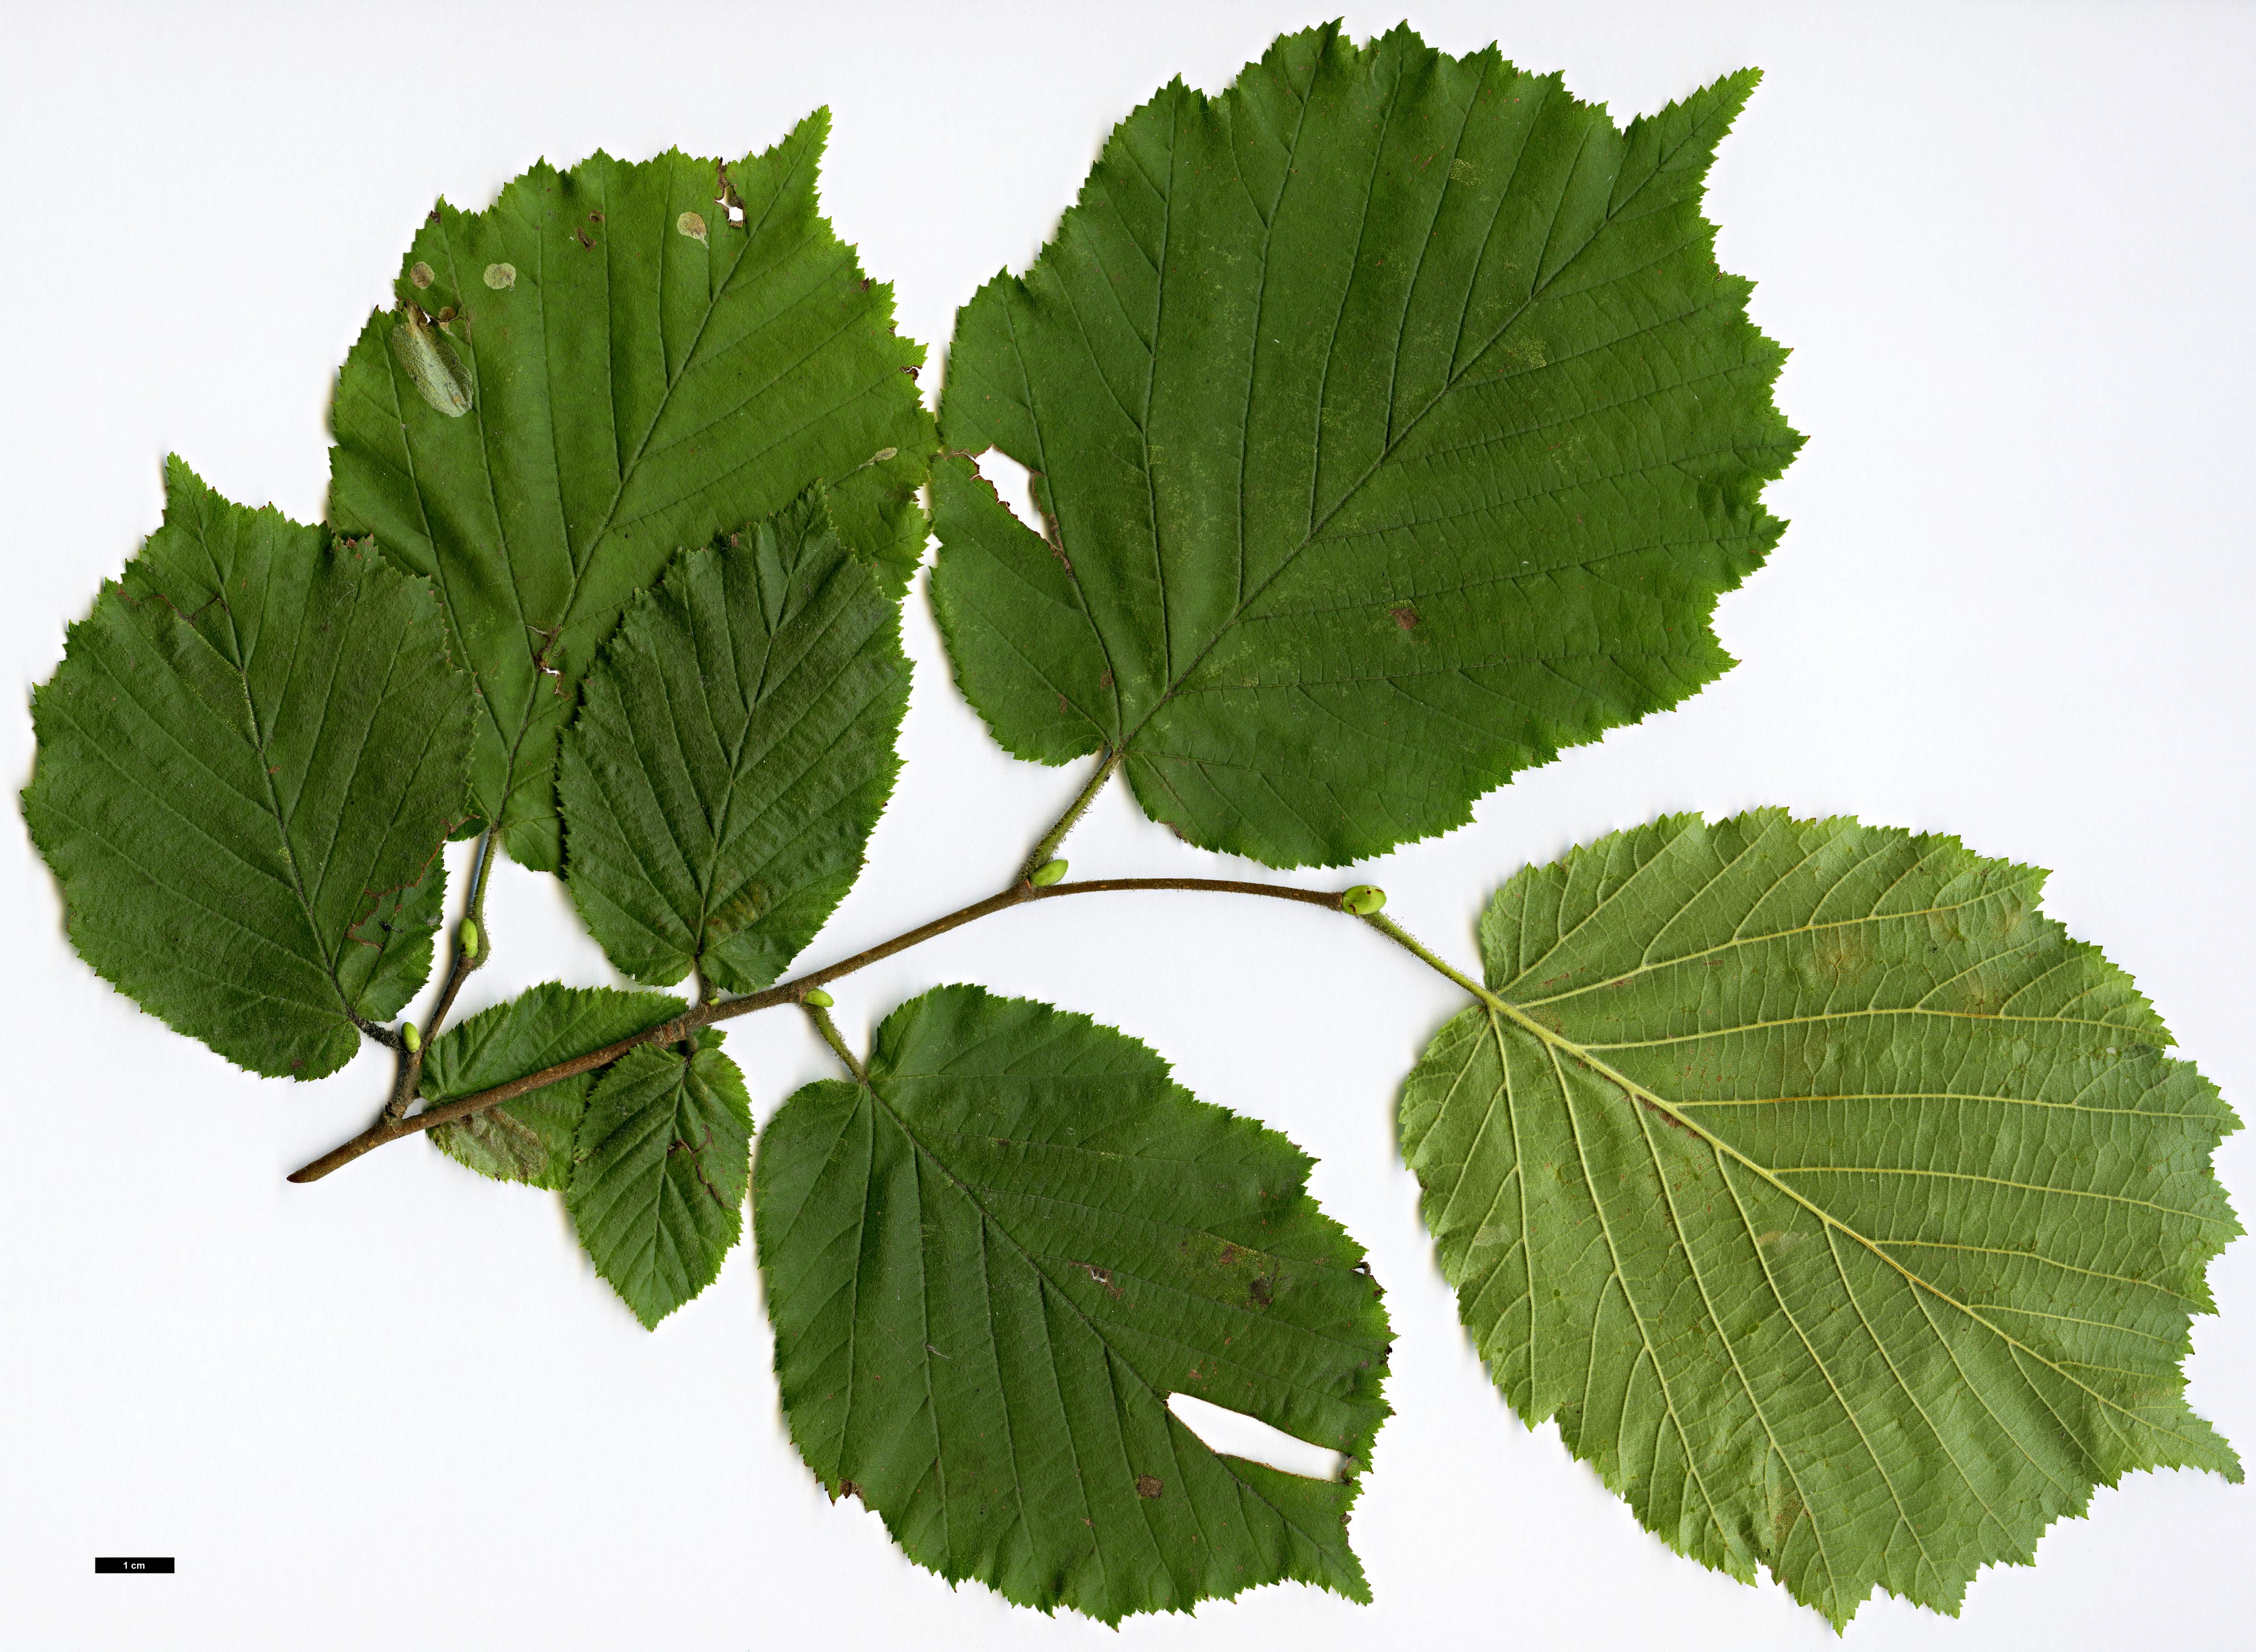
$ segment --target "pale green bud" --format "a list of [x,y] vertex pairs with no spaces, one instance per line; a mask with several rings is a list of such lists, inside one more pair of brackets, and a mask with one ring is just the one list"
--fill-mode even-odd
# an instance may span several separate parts
[[1358,885],[1344,892],[1341,898],[1341,907],[1350,914],[1360,916],[1373,914],[1382,909],[1385,903],[1386,897],[1384,891],[1373,886]]
[[407,1052],[412,1054],[419,1052],[422,1043],[420,1033],[413,1021],[402,1022],[400,1029],[401,1039]]
[[1029,881],[1035,887],[1045,887],[1057,883],[1067,875],[1069,862],[1062,858],[1055,858],[1046,863],[1030,874]]
[[818,987],[807,990],[802,996],[802,1002],[815,1008],[829,1008],[835,1004],[835,999],[827,992]]
[[474,921],[465,920],[461,926],[459,935],[461,951],[465,957],[474,959],[479,956],[482,939],[477,924]]

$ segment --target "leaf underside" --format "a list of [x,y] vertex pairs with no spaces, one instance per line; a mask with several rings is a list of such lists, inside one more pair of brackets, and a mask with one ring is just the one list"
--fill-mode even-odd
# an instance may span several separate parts
[[579,1236],[596,1269],[648,1328],[710,1285],[740,1235],[752,1127],[749,1098],[741,1072],[721,1050],[722,1034],[710,1027],[699,1030],[694,1053],[686,1056],[678,1047],[642,1046],[611,1066],[589,1098],[575,1153],[568,1202]]
[[[682,1000],[669,995],[545,983],[456,1024],[432,1040],[426,1052],[419,1091],[429,1106],[461,1099],[631,1036],[682,1013]],[[469,1168],[490,1177],[563,1191],[569,1184],[575,1139],[596,1074],[587,1072],[543,1087],[427,1133],[434,1144]]]
[[[755,1229],[777,1339],[777,1369],[793,1442],[832,1495],[859,1495],[915,1561],[952,1580],[976,1578],[1020,1605],[1071,1607],[1107,1622],[1293,1578],[1368,1599],[1344,1526],[1378,1423],[1389,1328],[1360,1250],[1304,1192],[1308,1161],[1279,1134],[1188,1095],[1147,1047],[1082,1017],[969,987],[941,987],[901,1006],[880,1027],[866,1085],[826,1081],[800,1090],[767,1127],[756,1163]],[[1167,1409],[1169,1393],[1192,1394],[1348,1455],[1342,1482],[1305,1479],[1211,1451]]]
[[166,522],[70,633],[62,666],[32,697],[39,757],[23,805],[32,835],[61,885],[72,941],[94,969],[153,1013],[255,1073],[314,1078],[342,1067],[359,1044],[355,1020],[391,1017],[428,974],[444,883],[439,849],[461,815],[472,714],[469,679],[449,666],[439,608],[427,582],[398,573],[361,545],[330,545],[328,532],[222,500],[176,458],[167,462]]
[[814,178],[828,117],[818,111],[772,151],[724,166],[672,152],[637,166],[598,155],[566,173],[540,165],[509,185],[489,211],[466,214],[441,202],[409,251],[398,290],[403,303],[448,319],[420,334],[461,378],[467,409],[427,386],[392,312],[373,314],[342,370],[333,413],[331,514],[412,571],[434,576],[483,698],[471,776],[476,803],[520,863],[553,870],[560,852],[553,791],[557,746],[582,676],[624,605],[657,578],[673,552],[782,508],[817,478],[829,481],[841,535],[901,586],[922,554],[923,522],[914,498],[932,449],[932,426],[912,379],[923,352],[892,332],[891,288],[869,282],[816,208]]
[[941,413],[943,448],[962,455],[998,448],[1032,469],[1044,534],[1020,525],[962,457],[934,468],[935,606],[962,687],[1009,751],[1047,764],[1116,749],[1142,808],[1194,843],[1280,865],[1341,864],[1463,822],[1475,798],[1568,746],[1675,703],[1729,667],[1707,623],[1716,599],[1761,562],[1782,528],[1758,501],[1800,444],[1769,398],[1783,353],[1745,319],[1748,282],[1718,271],[1699,201],[1714,149],[1758,78],[1742,72],[1627,128],[1490,51],[1454,60],[1401,28],[1359,50],[1330,26],[1286,37],[1216,99],[1172,83],[1117,129],[1054,239],[1022,279],[998,277],[960,313]]
[[2182,1398],[2190,1315],[2211,1310],[2205,1264],[2240,1229],[2210,1167],[2214,1145],[2238,1123],[2123,973],[2038,913],[2041,872],[1972,855],[1953,839],[1760,811],[1714,823],[1681,815],[1603,839],[1510,880],[1480,925],[1490,1001],[1451,1020],[1410,1076],[1401,1101],[1400,1139],[1463,1317],[1500,1390],[1529,1423],[1556,1416],[1565,1441],[1679,1551],[1745,1579],[1761,1564],[1839,1627],[1877,1587],[1951,1613],[1982,1564],[2029,1561],[2041,1532],[2132,1469],[2185,1465],[2240,1478],[2237,1458]]
[[899,642],[898,608],[870,566],[840,544],[820,495],[812,492],[777,516],[677,559],[661,584],[631,608],[582,687],[582,710],[563,742],[558,793],[568,831],[568,882],[581,914],[617,968],[651,985],[672,985],[699,964],[713,986],[737,993],[765,988],[809,941],[853,882],[899,767],[894,748],[910,674]]

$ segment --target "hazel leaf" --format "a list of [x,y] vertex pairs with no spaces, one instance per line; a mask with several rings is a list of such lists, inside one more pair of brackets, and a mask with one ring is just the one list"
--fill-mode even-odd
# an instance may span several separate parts
[[631,608],[584,684],[582,711],[563,742],[559,780],[573,897],[590,931],[621,971],[652,985],[672,985],[699,967],[711,985],[737,993],[766,987],[814,935],[860,872],[865,844],[886,803],[899,765],[894,745],[909,687],[897,607],[871,567],[841,544],[822,498],[812,491],[784,512],[678,558],[661,583]]
[[1748,282],[1719,271],[1700,198],[1711,156],[1758,77],[1738,73],[1629,127],[1490,51],[1453,59],[1402,27],[1360,49],[1330,25],[1282,38],[1217,98],[1173,82],[1116,129],[1054,237],[1023,277],[998,276],[959,313],[940,418],[944,448],[961,455],[998,449],[1032,470],[1039,528],[1019,522],[962,456],[934,468],[935,608],[962,688],[1008,751],[1047,764],[1114,751],[1143,809],[1195,844],[1282,865],[1343,864],[1463,823],[1476,798],[1565,748],[1678,702],[1731,664],[1708,625],[1716,600],[1762,562],[1783,526],[1759,502],[1800,444],[1770,400],[1783,352],[1747,321]]
[[[682,1013],[682,1001],[669,995],[545,983],[459,1022],[429,1041],[419,1091],[429,1106],[461,1099],[634,1035]],[[467,1167],[496,1180],[519,1182],[561,1192],[569,1186],[574,1147],[595,1071],[558,1081],[462,1119],[434,1126],[427,1133],[435,1146]]]
[[469,681],[448,660],[440,608],[427,582],[399,573],[363,544],[332,543],[328,531],[222,500],[176,457],[167,462],[165,523],[69,634],[61,667],[32,696],[39,757],[22,802],[32,836],[60,881],[71,940],[93,968],[152,1013],[255,1073],[313,1079],[341,1068],[360,1044],[359,1024],[389,1019],[428,975],[445,876],[438,851],[462,813],[472,712]]
[[2124,973],[2039,912],[2042,872],[1970,853],[1955,839],[1760,810],[1717,822],[1681,815],[1599,840],[1512,879],[1481,921],[1484,996],[1443,1027],[1404,1088],[1399,1138],[1463,1319],[1511,1407],[1530,1425],[1555,1417],[1564,1439],[1673,1548],[1745,1580],[1762,1566],[1838,1627],[1877,1587],[1950,1613],[1981,1565],[2029,1562],[2042,1531],[2134,1469],[2188,1465],[2240,1479],[2238,1458],[2182,1397],[2190,1316],[2211,1310],[2206,1263],[2240,1228],[2210,1168],[2213,1147],[2238,1124]]
[[[772,150],[725,164],[671,151],[639,166],[598,155],[566,172],[539,165],[508,185],[490,209],[469,214],[441,201],[404,261],[400,314],[373,314],[342,370],[332,413],[331,515],[348,532],[373,533],[387,556],[436,582],[483,707],[471,770],[475,806],[521,864],[554,870],[560,847],[554,794],[557,740],[573,715],[579,684],[624,606],[657,579],[674,553],[783,507],[816,480],[830,483],[839,533],[899,589],[920,557],[925,527],[915,498],[933,446],[933,427],[913,380],[923,351],[892,332],[891,289],[871,284],[816,208],[815,178],[828,117],[819,110]],[[449,320],[417,330],[416,314],[452,310]]]
[[[767,1128],[756,1163],[753,1212],[792,1439],[832,1496],[856,1495],[878,1512],[909,1557],[953,1580],[975,1577],[1021,1605],[1071,1607],[1108,1623],[1292,1578],[1368,1599],[1344,1526],[1385,1407],[1380,1394],[1391,1332],[1361,1251],[1305,1192],[1309,1161],[1281,1135],[1188,1094],[1148,1047],[1081,1016],[960,985],[936,989],[897,1008],[878,1029],[865,1084],[817,1082],[790,1098]],[[1313,1479],[1210,1451],[1167,1407],[1177,1392],[1211,1401],[1346,1455],[1340,1479]]]
[[723,1034],[709,1027],[699,1030],[693,1050],[641,1045],[609,1069],[590,1096],[580,1125],[567,1202],[580,1238],[596,1268],[648,1329],[709,1286],[740,1236],[752,1130],[749,1098],[741,1072],[722,1049]]

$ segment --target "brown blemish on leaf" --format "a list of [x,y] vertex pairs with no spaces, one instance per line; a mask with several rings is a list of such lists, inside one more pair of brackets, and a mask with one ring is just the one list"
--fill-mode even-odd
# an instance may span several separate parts
[[695,212],[684,210],[677,219],[677,231],[682,235],[709,245],[707,225],[702,216]]
[[419,261],[412,266],[409,275],[410,281],[419,289],[428,289],[434,279],[434,272],[427,263]]
[[840,1482],[836,1496],[833,1499],[847,1497],[861,1498],[864,1494],[863,1490],[857,1484],[850,1479],[844,1479]]
[[732,223],[742,223],[745,209],[742,200],[727,173],[725,164],[716,159],[716,203],[723,205],[729,211]]
[[1671,1127],[1688,1134],[1696,1134],[1690,1127],[1666,1110],[1642,1097],[1639,1097],[1639,1105],[1660,1117],[1663,1122]]
[[706,1127],[704,1141],[692,1145],[678,1137],[668,1144],[666,1156],[670,1160],[676,1153],[688,1155],[692,1174],[717,1204],[726,1209],[730,1203],[706,1175],[702,1167],[702,1153],[712,1144],[712,1130],[709,1125]]
[[1148,1474],[1141,1474],[1137,1479],[1135,1484],[1137,1493],[1139,1497],[1148,1500],[1156,1500],[1163,1494],[1164,1487],[1163,1482],[1157,1477]]
[[1774,1555],[1782,1553],[1787,1539],[1804,1510],[1801,1497],[1788,1490],[1773,1515],[1772,1527],[1773,1542],[1772,1551]]
[[1872,947],[1868,938],[1858,930],[1842,930],[1820,939],[1810,953],[1813,968],[1829,981],[1838,982],[1860,973],[1872,960]]
[[1413,630],[1420,624],[1420,617],[1413,605],[1407,603],[1400,603],[1391,607],[1389,612],[1398,627],[1406,632]]
[[1248,1288],[1249,1295],[1254,1306],[1265,1309],[1271,1305],[1273,1299],[1274,1281],[1270,1277],[1256,1275],[1249,1283]]
[[541,646],[534,656],[533,664],[537,672],[555,679],[553,691],[560,694],[564,692],[560,670],[550,666],[549,657],[558,640],[562,627],[560,624],[546,628],[527,626],[528,630],[542,639]]

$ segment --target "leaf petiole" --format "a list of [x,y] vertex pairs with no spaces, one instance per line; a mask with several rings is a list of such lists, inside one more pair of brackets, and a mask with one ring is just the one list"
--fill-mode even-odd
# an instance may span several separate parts
[[1054,858],[1057,849],[1095,801],[1118,766],[1124,754],[1119,749],[1107,749],[1101,753],[1101,762],[1088,783],[1055,822],[1037,843],[1020,866],[1019,879],[1031,880],[1037,871]]
[[1502,1006],[1502,1000],[1446,962],[1383,913],[1374,911],[1357,914],[1363,922],[1390,939],[1449,980],[1492,1006]]
[[[826,1042],[860,1084],[868,1085],[867,1070],[845,1041],[828,1009],[829,995],[816,989],[800,999],[800,1004]],[[818,997],[824,1001],[815,1001]]]

